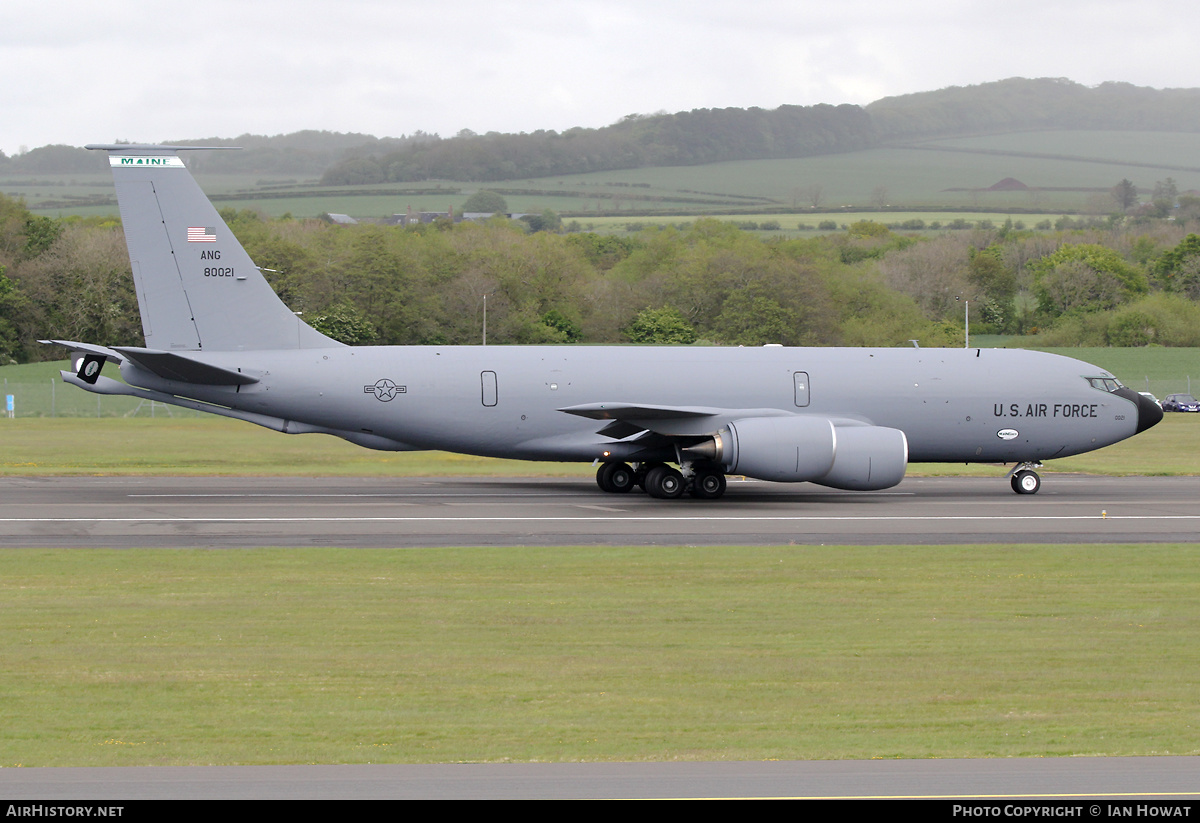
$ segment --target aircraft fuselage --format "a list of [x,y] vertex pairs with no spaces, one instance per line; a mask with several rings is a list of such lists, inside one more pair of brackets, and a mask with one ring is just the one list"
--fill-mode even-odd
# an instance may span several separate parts
[[[589,462],[620,446],[619,439],[598,434],[599,422],[565,413],[560,409],[597,401],[635,401],[650,395],[663,406],[711,406],[718,396],[732,419],[746,416],[746,409],[763,409],[899,429],[905,433],[912,462],[1030,462],[1077,454],[1125,439],[1138,431],[1138,405],[1133,399],[1093,387],[1087,378],[1112,376],[1082,361],[1039,352],[987,349],[707,348],[667,347],[422,347],[417,346],[190,354],[194,359],[246,374],[260,381],[247,386],[205,386],[164,380],[126,361],[121,372],[132,385],[348,434],[361,433],[396,443],[392,448],[443,449],[478,455]],[[714,432],[726,418],[715,414],[704,426]]]

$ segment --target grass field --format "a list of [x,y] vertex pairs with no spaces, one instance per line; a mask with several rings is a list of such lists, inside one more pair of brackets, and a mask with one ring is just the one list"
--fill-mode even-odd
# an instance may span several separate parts
[[552,761],[726,760],[1196,754],[1200,711],[1194,692],[1200,672],[1200,565],[1196,545],[535,548],[406,550],[328,549],[58,551],[10,549],[0,552],[0,655],[0,766]]

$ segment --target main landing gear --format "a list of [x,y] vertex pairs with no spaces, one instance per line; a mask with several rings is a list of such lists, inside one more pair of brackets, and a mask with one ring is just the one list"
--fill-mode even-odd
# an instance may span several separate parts
[[1012,489],[1018,494],[1030,495],[1039,492],[1041,485],[1041,479],[1034,469],[1041,468],[1041,463],[1022,463],[1014,467],[1009,476]]
[[704,499],[718,499],[726,492],[726,479],[724,473],[718,469],[709,467],[699,468],[686,467],[681,471],[662,463],[635,464],[636,468],[621,462],[602,464],[597,471],[596,480],[599,487],[604,491],[612,493],[626,493],[640,485],[650,496],[661,499],[674,499],[680,497],[686,492],[694,497]]

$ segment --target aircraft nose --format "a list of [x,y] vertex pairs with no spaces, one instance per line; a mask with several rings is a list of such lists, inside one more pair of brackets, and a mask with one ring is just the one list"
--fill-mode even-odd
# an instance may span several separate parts
[[1160,406],[1150,399],[1138,393],[1127,387],[1121,387],[1114,394],[1135,402],[1138,410],[1138,421],[1136,433],[1140,433],[1159,423],[1163,418],[1163,412]]
[[1137,395],[1138,419],[1137,432],[1139,433],[1148,429],[1159,423],[1163,418],[1163,411],[1159,405],[1152,400],[1140,394]]

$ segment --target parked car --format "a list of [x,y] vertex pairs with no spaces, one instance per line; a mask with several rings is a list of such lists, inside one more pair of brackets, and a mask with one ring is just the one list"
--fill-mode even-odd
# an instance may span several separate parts
[[1190,394],[1171,394],[1166,397],[1162,404],[1163,411],[1182,412],[1196,412],[1200,413],[1200,402]]
[[1160,408],[1162,408],[1162,402],[1150,392],[1146,392],[1142,391],[1144,392],[1139,392],[1140,395],[1145,397],[1154,402]]

